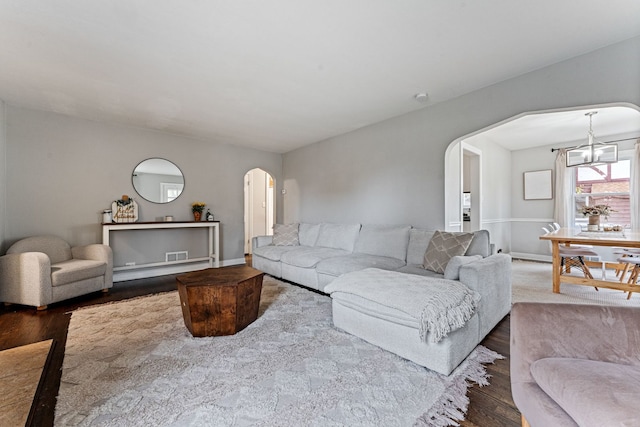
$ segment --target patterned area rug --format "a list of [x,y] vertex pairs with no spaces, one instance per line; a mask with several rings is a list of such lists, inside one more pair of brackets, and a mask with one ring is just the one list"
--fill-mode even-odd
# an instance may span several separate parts
[[0,351],[0,389],[2,396],[0,403],[0,426],[23,426],[27,424],[32,406],[44,368],[46,364],[53,344],[53,340],[48,340]]
[[439,426],[456,425],[454,419],[463,419],[468,403],[466,392],[471,380],[483,386],[489,383],[483,363],[491,363],[501,355],[480,346],[448,377],[435,373],[332,327],[330,298],[265,276],[258,320],[236,335],[227,337],[193,338],[184,325],[177,291],[78,310],[73,313],[69,330],[55,420],[57,426],[338,426],[401,426],[422,425]]
[[[627,294],[622,291],[602,288],[597,291],[593,287],[569,284],[561,284],[560,293],[556,294],[552,292],[552,265],[548,263],[514,260],[512,264],[512,302],[572,303],[577,304],[633,306],[640,307],[640,285],[638,293],[633,293],[631,299],[627,301]],[[602,278],[602,270],[591,267],[590,271],[595,278]],[[605,274],[606,280],[615,280],[615,273],[611,270],[606,270]],[[575,270],[576,275],[580,274]]]

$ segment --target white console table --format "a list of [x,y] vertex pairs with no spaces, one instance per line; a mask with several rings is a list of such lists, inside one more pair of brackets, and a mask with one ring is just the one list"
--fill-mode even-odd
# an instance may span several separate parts
[[148,230],[169,229],[192,228],[208,228],[208,257],[194,258],[182,261],[157,262],[132,266],[124,266],[114,267],[114,272],[119,271],[171,265],[182,263],[190,263],[208,261],[210,267],[218,268],[220,266],[219,251],[219,221],[193,222],[190,221],[186,222],[145,222],[123,223],[102,223],[103,230],[102,243],[106,245],[110,245],[110,233],[115,231],[134,230]]

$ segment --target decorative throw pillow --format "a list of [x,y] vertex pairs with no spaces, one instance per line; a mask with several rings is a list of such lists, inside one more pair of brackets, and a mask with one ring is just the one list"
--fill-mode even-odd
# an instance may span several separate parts
[[299,226],[296,222],[293,224],[275,224],[274,227],[273,240],[272,242],[274,246],[298,246],[299,244],[298,230]]
[[453,256],[459,256],[464,255],[470,244],[473,237],[473,233],[456,233],[440,231],[439,230],[434,232],[433,236],[429,243],[425,254],[423,267],[436,273],[443,274],[448,263]]

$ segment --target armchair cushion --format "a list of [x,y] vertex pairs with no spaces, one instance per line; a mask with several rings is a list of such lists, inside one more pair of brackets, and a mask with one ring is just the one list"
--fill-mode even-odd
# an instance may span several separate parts
[[107,264],[103,261],[74,259],[54,264],[51,267],[52,286],[59,286],[95,277],[103,276],[106,272]]
[[531,364],[531,373],[540,388],[546,393],[581,426],[585,427],[594,426],[616,425],[623,426],[640,425],[640,414],[637,407],[637,397],[640,393],[640,367],[599,361],[569,358],[542,358]]

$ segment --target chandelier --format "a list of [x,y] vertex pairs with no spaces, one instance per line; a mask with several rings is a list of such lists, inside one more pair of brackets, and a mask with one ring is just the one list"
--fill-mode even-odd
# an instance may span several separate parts
[[589,119],[589,123],[588,140],[586,144],[571,148],[566,150],[566,166],[571,167],[594,164],[613,163],[618,162],[618,146],[614,143],[603,143],[596,140],[592,127],[592,121],[593,115],[597,114],[596,110],[585,114]]

